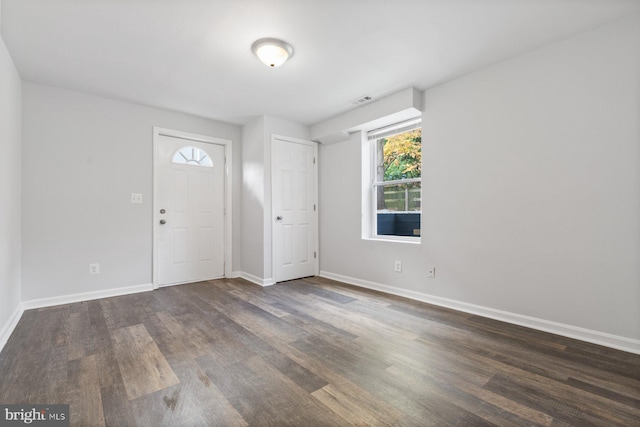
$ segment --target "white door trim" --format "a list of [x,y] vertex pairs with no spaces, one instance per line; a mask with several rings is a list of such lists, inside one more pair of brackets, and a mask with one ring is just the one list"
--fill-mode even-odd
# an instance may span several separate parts
[[[271,150],[270,157],[271,165],[274,165],[274,141],[278,140],[312,146],[314,150],[314,162],[313,169],[314,179],[313,198],[315,202],[316,208],[314,212],[315,231],[316,235],[314,252],[316,253],[315,262],[315,276],[319,275],[319,224],[318,222],[319,218],[318,213],[320,208],[318,202],[318,147],[317,142],[274,134],[271,134]],[[271,267],[273,283],[277,283],[278,279],[276,272],[276,255],[275,233],[276,228],[272,226],[271,229]],[[273,205],[270,201],[270,220],[272,224],[275,217],[275,210]],[[271,175],[271,194],[273,194],[274,184],[274,175],[272,170]]]
[[225,147],[225,219],[224,230],[225,228],[224,271],[225,277],[230,277],[232,269],[232,141],[224,139],[201,135],[182,131],[174,130],[158,127],[153,127],[153,155],[154,159],[153,166],[153,200],[152,229],[153,235],[152,240],[153,254],[152,281],[154,290],[158,288],[157,277],[158,279],[157,240],[157,230],[156,223],[160,220],[157,203],[158,197],[158,187],[157,183],[158,177],[158,142],[159,136],[166,136],[206,143],[221,145]]

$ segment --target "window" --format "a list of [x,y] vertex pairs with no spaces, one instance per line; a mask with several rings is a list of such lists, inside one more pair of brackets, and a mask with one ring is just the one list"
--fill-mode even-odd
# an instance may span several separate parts
[[421,166],[422,162],[421,125],[419,118],[368,132],[368,139],[372,153],[373,163],[371,167],[371,189],[372,213],[371,224],[373,229],[371,233],[372,237],[399,236],[403,239],[415,240],[420,237],[421,211]]
[[207,167],[213,167],[212,161],[208,155],[202,150],[198,148],[194,147],[183,147],[174,153],[172,160],[173,163],[195,165]]

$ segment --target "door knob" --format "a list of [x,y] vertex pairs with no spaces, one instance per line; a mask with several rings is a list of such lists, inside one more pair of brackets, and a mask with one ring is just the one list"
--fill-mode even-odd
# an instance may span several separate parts
[[166,224],[166,220],[163,219],[158,222],[162,225]]
[[283,217],[281,216],[277,216],[276,219],[278,221],[282,221],[283,219]]
[[160,209],[160,214],[165,214],[166,212],[166,210],[164,209]]

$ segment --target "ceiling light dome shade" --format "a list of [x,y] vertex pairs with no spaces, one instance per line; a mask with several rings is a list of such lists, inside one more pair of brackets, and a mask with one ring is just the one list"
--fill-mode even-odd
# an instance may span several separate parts
[[266,65],[272,67],[276,67],[282,65],[286,60],[292,56],[293,52],[293,48],[288,44],[281,40],[270,38],[262,38],[253,43],[252,48],[253,53]]

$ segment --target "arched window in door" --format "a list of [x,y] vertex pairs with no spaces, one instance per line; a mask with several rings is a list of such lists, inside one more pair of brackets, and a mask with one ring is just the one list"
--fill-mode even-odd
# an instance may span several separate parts
[[173,156],[172,162],[178,164],[184,164],[200,166],[207,167],[214,167],[210,157],[202,150],[198,148],[194,147],[186,146],[188,147],[183,147],[176,151]]

